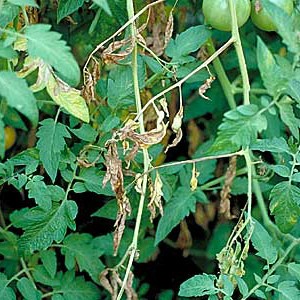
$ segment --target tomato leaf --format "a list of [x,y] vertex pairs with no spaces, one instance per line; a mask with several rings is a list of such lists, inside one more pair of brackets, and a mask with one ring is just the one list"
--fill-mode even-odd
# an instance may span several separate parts
[[277,260],[278,252],[276,248],[273,244],[272,238],[271,237],[264,227],[256,220],[254,220],[254,230],[252,235],[251,238],[252,243],[254,247],[257,251],[257,255],[266,260],[267,260],[268,264],[272,264]]
[[41,122],[41,126],[36,134],[39,139],[37,144],[37,148],[40,152],[40,159],[44,166],[46,171],[50,177],[53,183],[56,177],[61,155],[62,150],[64,150],[66,144],[65,139],[66,137],[69,138],[71,137],[69,133],[66,128],[66,126],[60,123],[55,123],[54,119],[46,119]]
[[216,276],[212,275],[202,274],[204,275],[197,275],[191,278],[184,282],[180,285],[179,296],[184,297],[198,297],[206,295],[212,295],[217,294],[218,290],[215,286],[215,282],[217,278]]
[[71,14],[83,6],[84,2],[84,0],[60,0],[58,4],[57,15],[57,23],[58,23],[65,17]]
[[86,270],[96,283],[99,279],[99,274],[104,270],[104,266],[99,257],[102,253],[102,251],[98,249],[93,247],[92,241],[93,239],[91,235],[87,234],[70,234],[64,239],[63,246],[61,249],[61,253],[65,256],[65,264],[68,270],[72,270],[77,264],[80,270],[81,271]]
[[292,185],[287,181],[283,181],[274,186],[271,192],[270,197],[271,201],[270,206],[271,213],[275,216],[276,223],[281,230],[286,233],[290,231],[294,226],[297,222],[300,214],[300,189],[296,186]]
[[27,39],[27,43],[29,55],[33,57],[39,57],[47,63],[54,67],[61,77],[65,81],[69,84],[75,86],[79,84],[80,78],[80,70],[78,65],[65,41],[61,40],[61,36],[58,32],[50,31],[51,25],[41,24],[29,25],[31,26],[26,27],[25,36]]
[[31,121],[34,126],[38,124],[38,111],[37,107],[36,100],[32,92],[28,87],[27,83],[24,79],[18,78],[14,72],[8,71],[0,71],[0,95],[6,98],[8,105],[14,108],[27,117]]
[[77,214],[77,206],[75,202],[67,199],[60,204],[54,202],[51,211],[46,212],[38,207],[33,208],[26,212],[24,216],[26,218],[26,222],[23,227],[24,233],[18,241],[19,249],[22,251],[28,251],[32,252],[36,250],[45,250],[51,245],[53,241],[60,242],[64,239],[67,228],[68,227],[74,230],[76,226],[74,220]]

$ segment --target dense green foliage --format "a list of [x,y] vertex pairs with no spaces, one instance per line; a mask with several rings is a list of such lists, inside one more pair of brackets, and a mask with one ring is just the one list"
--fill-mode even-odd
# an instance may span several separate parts
[[[285,0],[286,7],[272,0],[251,0],[252,21],[250,17],[250,1],[160,0],[156,1],[108,0],[0,0],[0,299],[52,300],[143,299],[182,299],[195,296],[210,300],[225,299],[298,299],[300,295],[300,135],[300,1]],[[264,19],[271,17],[272,24]]]

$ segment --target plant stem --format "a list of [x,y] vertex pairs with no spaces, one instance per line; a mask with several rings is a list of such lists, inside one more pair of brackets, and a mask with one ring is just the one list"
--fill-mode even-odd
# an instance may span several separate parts
[[[232,86],[227,76],[225,71],[219,58],[218,57],[214,59],[212,63],[216,72],[217,76],[218,79],[221,85],[226,98],[230,108],[232,109],[236,108],[236,103],[234,98],[234,94],[232,88]],[[211,55],[215,53],[216,51],[213,41],[211,38],[209,38],[207,44],[206,44],[208,52]]]
[[[147,149],[143,149],[144,167],[144,173],[142,179],[142,188],[138,210],[136,220],[132,242],[129,247],[131,250],[130,254],[129,259],[123,280],[121,288],[117,297],[117,300],[121,299],[124,292],[134,259],[136,255],[138,242],[138,237],[143,211],[146,193],[147,188],[148,174],[149,167],[150,163],[149,155]],[[134,45],[132,56],[132,68],[134,91],[137,111],[139,124],[140,133],[145,133],[143,114],[140,114],[142,108],[138,78],[138,64],[137,59],[138,51],[136,37],[137,30],[136,29],[135,22],[132,22],[131,27],[131,33]],[[130,21],[134,17],[134,11],[133,0],[127,0],[127,7],[128,17]]]
[[294,240],[286,250],[281,258],[277,260],[277,261],[269,270],[263,277],[260,283],[256,284],[248,293],[246,296],[241,299],[242,300],[248,299],[252,294],[262,286],[263,286],[268,277],[273,274],[276,270],[283,262],[289,254],[294,247],[299,244],[299,240]]
[[239,32],[237,20],[236,10],[235,3],[233,0],[229,0],[230,11],[231,15],[232,29],[232,37],[234,38],[235,42],[234,44],[235,48],[238,58],[243,84],[243,92],[244,102],[243,100],[244,105],[246,105],[250,104],[250,100],[249,96],[250,90],[250,86],[246,63],[244,55],[240,37]]
[[153,97],[145,104],[143,108],[133,121],[137,121],[142,113],[153,103],[158,99],[159,99],[167,93],[172,90],[176,88],[181,87],[183,83],[202,69],[206,68],[211,62],[215,59],[225,50],[231,45],[234,43],[234,39],[230,38],[227,42],[212,55],[204,62],[199,66],[192,71],[186,76],[177,82]]
[[31,274],[23,258],[20,259],[24,272],[25,270],[26,275],[31,282],[35,288],[36,289],[37,289],[33,278],[31,275]]
[[244,155],[246,163],[248,178],[248,187],[247,198],[248,208],[247,212],[248,212],[247,218],[250,218],[251,220],[252,202],[252,163],[250,155],[250,151],[248,147],[244,152]]

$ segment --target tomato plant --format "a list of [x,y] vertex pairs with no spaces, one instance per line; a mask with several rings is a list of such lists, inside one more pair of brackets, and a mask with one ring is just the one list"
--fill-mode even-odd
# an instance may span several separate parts
[[[272,20],[272,16],[263,8],[263,5],[260,0],[255,0],[251,2],[251,19],[252,21],[255,25],[256,26],[262,30],[267,31],[276,31],[277,27],[276,26]],[[293,4],[293,0],[272,0],[271,3],[273,3],[280,8],[289,15],[291,15],[294,6]]]
[[[167,300],[194,297],[212,300],[299,299],[300,252],[300,75],[299,2],[285,1],[286,7],[272,0],[262,0],[251,3],[271,17],[276,32],[254,30],[254,21],[249,20],[250,1],[163,0],[149,1],[135,0],[57,0],[0,0],[0,300],[48,300],[150,299]],[[18,145],[13,147],[17,132]]]
[[[230,31],[232,27],[231,26],[231,18],[229,4],[227,0],[226,1],[218,0],[214,1],[204,0],[202,9],[206,22],[216,29],[224,31]],[[243,26],[248,19],[250,15],[251,8],[249,0],[237,0],[233,2],[235,2],[237,14],[237,21],[239,27]]]

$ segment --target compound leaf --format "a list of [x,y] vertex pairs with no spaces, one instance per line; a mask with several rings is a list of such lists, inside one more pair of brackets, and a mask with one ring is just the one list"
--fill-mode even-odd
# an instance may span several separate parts
[[217,277],[213,275],[202,274],[204,275],[197,275],[193,277],[182,283],[180,287],[179,296],[186,297],[197,297],[207,295],[213,295],[217,293],[218,291],[216,287],[215,286],[215,281]]
[[54,119],[44,119],[40,124],[43,125],[39,129],[36,135],[39,139],[37,143],[37,147],[40,152],[40,159],[44,166],[46,171],[50,177],[54,183],[56,177],[61,155],[61,153],[64,149],[66,144],[65,139],[66,137],[69,138],[71,137],[64,124],[59,123],[55,123]]
[[266,260],[267,260],[268,264],[273,264],[277,259],[277,257],[278,253],[276,247],[273,245],[271,236],[269,234],[266,230],[259,222],[255,220],[254,225],[254,230],[252,235],[251,238],[252,243],[255,249],[258,251],[257,254],[259,256]]
[[37,107],[36,100],[32,92],[29,88],[25,80],[17,77],[15,73],[10,71],[0,71],[0,95],[6,98],[8,105],[14,108],[20,112],[24,115],[31,121],[34,126],[38,124],[38,111]]
[[271,201],[270,206],[271,213],[275,216],[275,220],[278,226],[282,231],[286,233],[290,231],[294,226],[297,222],[300,215],[300,189],[296,186],[292,185],[287,181],[283,181],[274,186],[271,192],[270,197]]
[[66,267],[70,270],[75,268],[77,262],[80,271],[86,270],[96,283],[98,282],[99,274],[104,270],[104,266],[98,257],[103,253],[97,249],[93,247],[92,241],[93,239],[91,235],[87,234],[77,234],[70,234],[64,239],[63,246],[61,249],[62,254],[65,255],[65,263]]
[[18,242],[21,250],[27,250],[31,252],[38,250],[45,250],[51,245],[53,241],[61,242],[65,236],[67,228],[68,227],[74,230],[75,226],[74,220],[77,214],[77,206],[75,202],[71,200],[66,200],[60,204],[54,203],[51,211],[45,211],[38,207],[33,208],[26,213],[24,217],[26,218],[27,222],[23,228],[25,231],[21,237]]
[[80,70],[78,65],[65,41],[61,39],[61,34],[57,32],[50,31],[51,25],[41,24],[29,25],[31,26],[26,27],[25,36],[27,39],[27,43],[29,55],[33,57],[38,57],[45,61],[57,70],[60,75],[68,84],[76,86],[80,80]]

